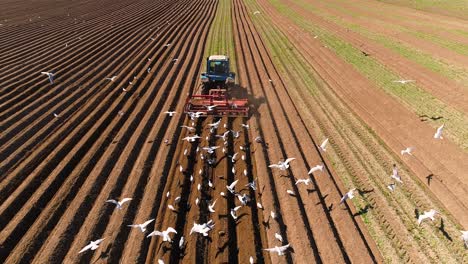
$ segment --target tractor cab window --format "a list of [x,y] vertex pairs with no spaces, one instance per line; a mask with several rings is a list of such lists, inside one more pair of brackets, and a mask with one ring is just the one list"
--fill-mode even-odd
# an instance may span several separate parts
[[228,68],[228,63],[225,61],[210,61],[209,64],[209,71],[210,73],[219,74],[223,74],[228,73],[229,69]]

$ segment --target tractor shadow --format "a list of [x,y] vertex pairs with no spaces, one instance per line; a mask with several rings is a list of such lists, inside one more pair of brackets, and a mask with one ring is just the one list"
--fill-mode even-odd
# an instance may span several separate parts
[[252,94],[248,92],[247,87],[243,87],[237,84],[233,84],[228,88],[230,97],[233,98],[239,99],[244,98],[248,99],[249,104],[250,108],[250,115],[255,115],[260,117],[260,113],[256,110],[258,109],[260,105],[264,104],[267,100],[263,97],[256,97],[252,95]]

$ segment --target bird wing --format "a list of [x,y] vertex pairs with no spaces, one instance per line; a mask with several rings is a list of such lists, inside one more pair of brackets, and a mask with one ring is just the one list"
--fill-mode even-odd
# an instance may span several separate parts
[[441,133],[444,127],[444,124],[442,124],[437,130],[438,133]]
[[273,168],[280,168],[281,166],[277,164],[271,164],[273,165],[269,165],[268,167]]
[[273,248],[265,248],[267,249],[263,249],[263,250],[271,252],[273,252],[277,249]]
[[169,226],[166,230],[167,233],[176,233],[177,235],[177,232],[174,228],[170,227]]
[[229,185],[229,188],[232,189],[235,187],[238,181],[237,179],[236,181],[235,181]]
[[94,245],[91,244],[89,244],[87,245],[78,252],[81,253],[86,251],[92,247]]
[[155,220],[156,219],[153,219],[149,220],[142,224],[143,227],[145,227],[149,224]]
[[287,160],[283,163],[286,164],[287,164],[292,161],[296,159],[294,158],[290,158],[286,159]]
[[234,211],[238,211],[242,206],[238,206],[233,209]]
[[118,205],[118,201],[114,200],[115,199],[109,199],[111,200],[107,200],[106,202],[111,203]]
[[341,198],[340,203],[340,204],[344,202],[348,197],[348,193],[347,193]]
[[327,138],[321,143],[320,148],[324,149],[325,148],[327,144],[329,139]]
[[290,247],[290,244],[285,245],[277,248],[281,251],[284,251]]
[[163,233],[159,231],[156,230],[152,232],[148,235],[147,236],[147,237],[154,236],[163,236]]
[[120,203],[121,204],[123,205],[125,203],[132,200],[132,198],[125,198],[121,200]]

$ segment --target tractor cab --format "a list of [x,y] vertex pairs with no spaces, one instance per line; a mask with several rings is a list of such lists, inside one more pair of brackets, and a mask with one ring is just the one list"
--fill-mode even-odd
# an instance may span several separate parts
[[221,89],[226,88],[227,85],[234,83],[235,79],[235,74],[232,72],[230,72],[230,64],[229,57],[224,55],[212,55],[207,58],[206,71],[201,74],[201,80],[204,86],[205,93],[212,89],[216,88]]

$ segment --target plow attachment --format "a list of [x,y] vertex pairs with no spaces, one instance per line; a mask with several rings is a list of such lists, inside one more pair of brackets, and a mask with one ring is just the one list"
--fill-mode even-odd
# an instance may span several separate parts
[[249,108],[247,99],[229,99],[225,89],[211,89],[208,95],[193,95],[188,97],[185,104],[184,109],[184,113],[188,114],[191,113],[198,113],[199,116],[220,116],[237,117],[239,116],[244,117],[248,117]]

